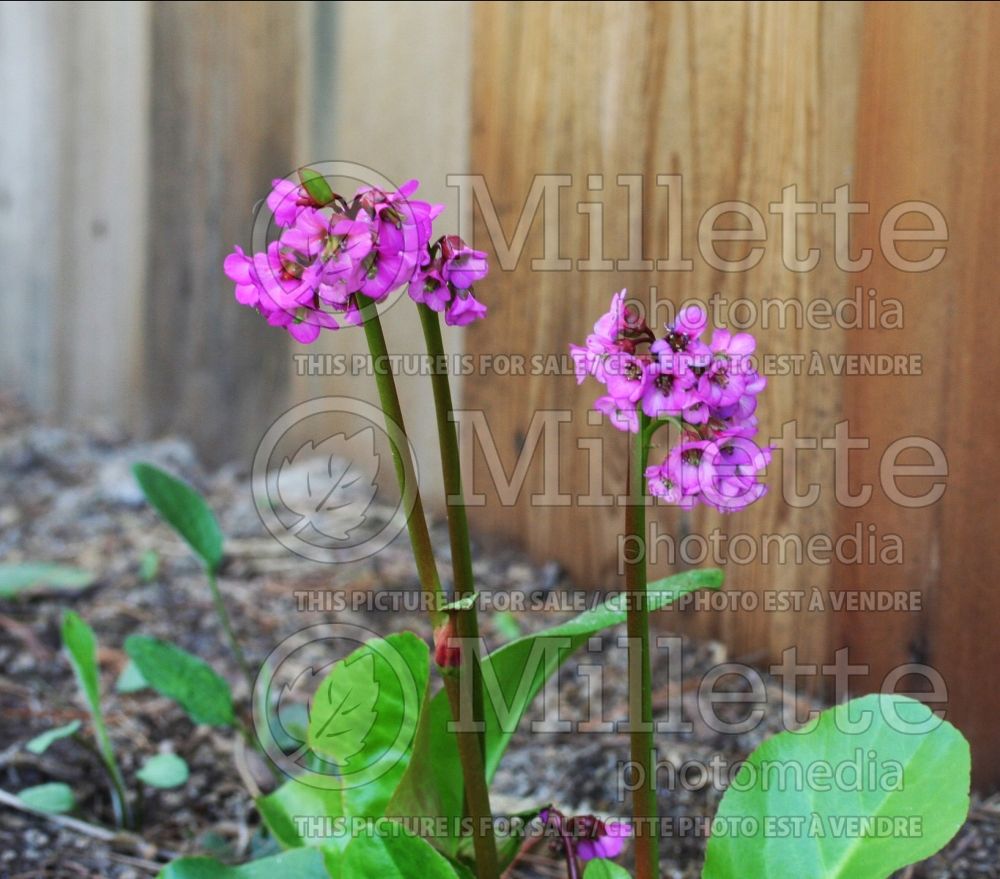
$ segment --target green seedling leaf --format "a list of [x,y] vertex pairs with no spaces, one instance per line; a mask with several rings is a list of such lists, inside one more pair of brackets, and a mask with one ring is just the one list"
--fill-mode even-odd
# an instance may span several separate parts
[[71,788],[63,783],[47,783],[24,789],[18,793],[18,797],[31,809],[50,814],[59,814],[71,811],[76,805],[75,797]]
[[178,755],[171,753],[164,753],[155,755],[146,760],[141,768],[135,775],[144,783],[155,788],[166,789],[179,787],[186,783],[189,777],[189,771],[187,763]]
[[401,828],[399,834],[356,837],[338,859],[339,863],[328,859],[328,866],[339,866],[341,872],[332,874],[347,877],[377,876],[381,879],[457,879],[458,875],[454,866],[423,839],[404,833]]
[[69,611],[62,616],[61,636],[80,689],[84,696],[89,708],[98,749],[112,780],[111,795],[116,817],[119,823],[128,823],[130,819],[128,803],[123,793],[124,783],[101,712],[99,676],[97,661],[97,642],[93,630],[75,612]]
[[209,572],[217,573],[223,558],[223,537],[214,514],[200,494],[189,484],[148,463],[138,463],[133,468],[133,472],[147,500],[187,543],[201,560]]
[[410,631],[370,640],[345,659],[336,663],[321,684],[311,704],[308,743],[315,752],[335,762],[339,766],[346,814],[362,816],[380,816],[409,762],[414,742],[420,709],[426,691],[429,672],[429,651],[423,641]]
[[323,175],[307,166],[299,169],[300,180],[310,197],[322,207],[334,200],[334,193]]
[[178,703],[194,722],[218,726],[232,726],[235,721],[231,692],[228,683],[202,660],[171,643],[147,636],[133,635],[125,639],[125,650],[151,688]]
[[115,687],[116,692],[123,694],[135,693],[147,688],[149,685],[136,664],[130,659],[123,669],[116,682]]
[[[933,855],[956,834],[969,810],[970,760],[968,743],[952,725],[936,718],[926,705],[899,695],[870,695],[827,710],[798,733],[784,732],[764,742],[751,754],[722,799],[707,849],[703,879],[786,879],[883,879],[901,868]],[[741,828],[732,834],[716,828]]]
[[61,631],[62,640],[75,674],[79,687],[85,698],[91,715],[99,748],[106,761],[113,760],[113,752],[101,711],[99,676],[97,661],[97,642],[93,631],[79,615],[69,610],[63,615]]
[[[484,657],[481,663],[485,690],[485,732],[487,777],[491,780],[522,716],[545,682],[567,658],[596,633],[625,622],[627,615],[627,595],[621,594],[611,597],[596,607],[550,629],[527,635],[507,644]],[[411,760],[387,808],[387,814],[394,816],[445,816],[452,820],[461,816],[463,799],[462,776],[455,738],[446,730],[451,718],[445,692],[440,691],[429,702],[422,713]],[[719,569],[700,569],[675,575],[649,584],[648,591],[650,611],[661,609],[686,594],[701,588],[719,589],[724,577]],[[458,845],[457,836],[444,836],[434,839],[435,845],[448,856],[454,856]]]
[[331,879],[325,865],[322,853],[315,849],[296,849],[236,867],[228,866],[212,858],[200,857],[183,858],[168,865],[158,875],[158,879],[283,879],[287,877],[297,879]]
[[584,871],[583,879],[631,879],[630,874],[623,868],[611,861],[606,859],[595,859],[588,862]]
[[67,593],[74,593],[82,591],[92,585],[96,579],[95,575],[85,570],[60,564],[40,562],[0,564],[0,599],[9,599],[52,592]]
[[26,745],[26,749],[33,754],[39,755],[43,753],[55,742],[61,739],[71,736],[81,728],[81,724],[79,720],[74,720],[69,723],[46,731],[31,739]]
[[145,583],[152,582],[158,575],[160,567],[160,555],[154,550],[150,549],[143,553],[140,560],[139,569],[139,577]]

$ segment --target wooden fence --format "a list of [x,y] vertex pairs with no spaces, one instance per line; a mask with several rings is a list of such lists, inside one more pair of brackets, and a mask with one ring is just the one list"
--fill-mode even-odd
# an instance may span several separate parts
[[[736,515],[654,513],[660,572],[684,566],[667,558],[684,535],[718,536],[731,553],[728,589],[757,598],[754,609],[676,614],[669,623],[726,640],[732,654],[767,664],[793,645],[801,662],[824,664],[847,645],[852,663],[871,664],[854,689],[872,689],[903,662],[929,662],[947,681],[949,715],[973,741],[979,783],[1000,783],[1000,752],[991,746],[1000,707],[990,676],[1000,668],[999,600],[991,575],[1000,561],[993,490],[999,470],[990,442],[998,417],[991,398],[998,344],[989,296],[999,280],[994,250],[1000,90],[990,51],[999,38],[997,4],[792,3],[654,3],[434,4],[432,16],[418,3],[5,3],[0,9],[0,242],[5,273],[0,339],[0,375],[41,409],[66,420],[97,414],[120,419],[141,433],[179,432],[194,437],[209,462],[246,457],[270,422],[291,402],[322,392],[373,394],[369,380],[300,377],[287,342],[233,302],[219,266],[230,245],[248,240],[252,207],[268,180],[310,160],[340,158],[364,162],[396,180],[415,175],[494,256],[494,273],[482,291],[492,318],[447,341],[472,356],[558,354],[583,337],[615,289],[666,302],[717,296],[763,310],[765,301],[807,306],[824,301],[901,302],[903,328],[861,318],[862,326],[753,324],[765,355],[821,357],[820,374],[773,374],[761,408],[763,434],[778,439],[787,425],[818,444],[795,455],[796,491],[819,490],[810,503],[790,502],[791,455],[776,452],[767,499]],[[625,445],[587,415],[595,390],[566,375],[509,375],[494,367],[464,380],[464,408],[482,411],[508,478],[541,413],[566,411],[555,465],[569,503],[532,500],[546,485],[542,455],[536,455],[513,504],[498,487],[479,444],[467,480],[486,501],[472,512],[483,540],[515,541],[540,559],[559,559],[581,584],[614,586],[621,507],[590,504],[593,454],[603,450],[606,488],[623,484]],[[915,199],[936,205],[947,223],[946,258],[927,272],[901,272],[884,259],[883,219],[897,204]],[[834,218],[822,211],[799,218],[799,259],[818,249],[820,262],[810,271],[790,271],[776,204],[791,185],[802,202],[831,202],[839,186],[870,212],[853,216],[848,258],[873,248],[871,265],[852,274],[837,267]],[[761,245],[763,257],[747,272],[722,272],[698,251],[698,224],[710,206],[738,200],[759,211],[767,240],[721,242],[718,253],[735,260]],[[901,476],[902,491],[917,497],[944,481],[944,498],[920,509],[905,506],[882,487],[886,450],[903,437],[926,437],[945,450],[948,476]],[[863,545],[857,565],[825,557],[782,562],[776,539],[856,535]],[[570,178],[526,229],[522,257],[507,269],[499,265],[533,186],[546,173]],[[403,393],[425,473],[436,472],[427,390],[414,379]],[[836,357],[868,354],[920,355],[919,375],[851,376]],[[880,592],[919,595],[921,610],[853,612],[845,599]],[[850,452],[846,470],[822,441],[841,423],[870,446]],[[506,243],[489,235],[492,218],[468,198],[469,173],[483,176]],[[420,349],[412,316],[394,308],[388,329],[402,351]],[[821,595],[823,610],[766,608],[769,595]],[[353,352],[360,340],[341,333],[314,350]],[[904,258],[920,259],[938,242],[899,243]],[[866,483],[873,497],[857,508],[841,501]],[[902,564],[884,553],[893,534],[902,542]],[[720,214],[716,228],[747,228],[747,221]],[[927,465],[928,453],[910,450],[898,463]],[[669,202],[684,186],[679,221]],[[570,267],[535,266],[544,256]]]

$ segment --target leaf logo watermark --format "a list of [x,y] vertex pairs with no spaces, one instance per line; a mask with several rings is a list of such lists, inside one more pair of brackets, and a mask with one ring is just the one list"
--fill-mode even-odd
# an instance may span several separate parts
[[309,560],[326,563],[352,562],[374,555],[394,540],[404,529],[417,493],[418,473],[406,481],[396,504],[379,496],[379,482],[384,486],[393,480],[380,479],[381,464],[410,443],[397,425],[386,422],[380,409],[361,399],[329,396],[305,401],[288,410],[267,429],[255,453],[252,472],[252,489],[255,507],[267,531],[287,549]]
[[284,459],[277,474],[277,489],[284,506],[301,517],[290,533],[297,536],[310,527],[337,540],[347,541],[351,533],[365,522],[365,514],[375,497],[377,489],[376,480],[380,458],[375,449],[374,429],[370,427],[359,431],[349,438],[343,433],[332,436],[318,445],[309,440],[292,457]]

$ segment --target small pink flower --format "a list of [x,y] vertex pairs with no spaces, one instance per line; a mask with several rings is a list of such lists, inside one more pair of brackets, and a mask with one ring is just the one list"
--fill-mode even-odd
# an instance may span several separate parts
[[455,288],[463,290],[471,288],[476,282],[485,278],[488,272],[487,254],[470,248],[457,236],[447,236],[441,240],[442,261],[441,276]]
[[471,292],[466,292],[462,295],[457,295],[452,300],[445,313],[445,321],[450,326],[465,326],[486,316],[487,308],[484,304],[475,299]]
[[292,181],[282,178],[272,180],[272,189],[266,200],[266,204],[273,214],[276,224],[282,227],[287,227],[292,225],[305,204],[311,201],[304,189]]

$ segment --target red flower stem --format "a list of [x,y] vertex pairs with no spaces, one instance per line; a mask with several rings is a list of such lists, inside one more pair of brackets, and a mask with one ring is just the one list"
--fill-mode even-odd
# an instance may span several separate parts
[[[468,520],[463,494],[457,426],[451,419],[454,409],[439,316],[425,304],[417,304],[428,354],[431,360],[431,379],[441,453],[441,460],[453,570],[455,601],[474,595],[475,588]],[[479,640],[478,612],[474,603],[470,609],[456,614],[457,633],[463,644],[477,648]],[[473,675],[472,690],[473,701],[472,716],[477,725],[482,724],[485,716],[482,675],[477,654],[470,667]],[[485,736],[481,729],[478,734],[480,749],[485,761]],[[440,363],[446,364],[438,369]]]
[[391,451],[398,484],[403,495],[413,492],[413,506],[406,524],[417,567],[419,580],[427,598],[433,626],[439,625],[445,618],[443,607],[446,601],[440,582],[413,461],[406,440],[406,432],[396,384],[392,373],[385,339],[376,305],[364,307],[362,313],[364,330],[373,360],[373,369],[382,409],[391,435],[395,433],[402,442],[391,442]]
[[[479,736],[475,730],[464,732],[459,730],[455,732],[462,769],[466,801],[473,824],[473,839],[478,879],[499,879],[496,845]],[[393,442],[392,454],[398,482],[404,495],[412,487],[414,501],[407,525],[422,588],[429,599],[432,627],[436,628],[445,619],[444,598],[419,489],[416,483],[414,463],[407,442],[402,442],[399,447]],[[362,313],[367,341],[373,358],[373,368],[384,417],[406,438],[405,425],[394,378],[391,371],[387,348],[376,305],[365,307]],[[461,696],[458,678],[446,674],[445,683],[453,721],[457,724],[468,718],[468,713],[462,711]]]
[[634,559],[625,561],[625,584],[628,595],[627,615],[629,716],[631,747],[631,761],[641,774],[641,783],[633,793],[633,814],[635,821],[635,855],[637,879],[657,879],[659,867],[656,788],[655,775],[655,745],[653,737],[649,615],[647,599],[646,534],[645,502],[646,498],[645,471],[649,448],[648,417],[639,412],[639,431],[631,439],[628,473],[628,502],[625,513],[626,540],[633,537],[639,551]]

